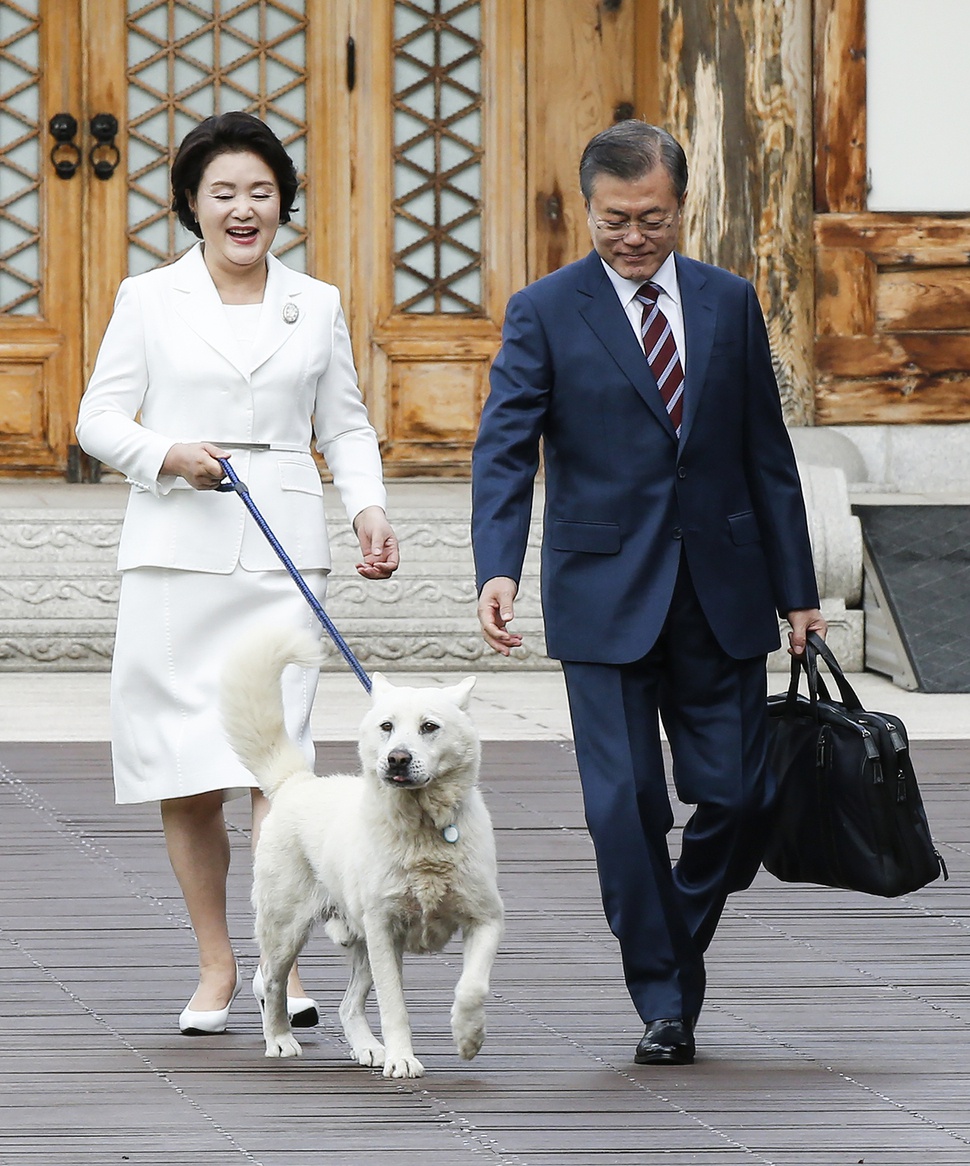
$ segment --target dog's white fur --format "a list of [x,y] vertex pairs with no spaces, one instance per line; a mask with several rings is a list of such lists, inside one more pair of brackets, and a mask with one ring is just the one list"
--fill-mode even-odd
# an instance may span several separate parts
[[[362,1066],[383,1066],[384,1077],[418,1077],[425,1071],[414,1053],[402,985],[403,952],[438,952],[460,928],[463,936],[463,969],[456,988],[450,1023],[460,1057],[472,1059],[483,1045],[489,976],[503,930],[503,908],[497,886],[494,838],[490,818],[477,785],[481,744],[465,710],[475,678],[445,688],[393,686],[378,673],[373,678],[372,704],[362,722],[359,740],[361,773],[315,776],[284,729],[279,677],[290,662],[310,666],[320,661],[320,643],[309,633],[271,629],[248,641],[229,666],[223,686],[224,723],[231,745],[271,800],[255,856],[253,896],[257,939],[262,953],[265,1000],[263,1023],[267,1057],[289,1057],[302,1053],[286,1016],[286,979],[316,920],[325,919],[328,936],[349,951],[352,972],[338,1013],[353,1056]],[[371,986],[376,987],[384,1045],[373,1035],[364,1012]],[[457,827],[458,841],[447,842],[443,830]]]

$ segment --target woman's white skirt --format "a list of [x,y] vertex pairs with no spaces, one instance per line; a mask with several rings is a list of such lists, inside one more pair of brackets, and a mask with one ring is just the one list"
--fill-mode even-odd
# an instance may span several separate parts
[[[290,577],[284,570],[253,572],[238,567],[228,575],[145,567],[123,571],[111,683],[112,756],[117,804],[182,797],[220,789],[230,798],[258,784],[232,752],[221,726],[220,687],[227,659],[253,629],[272,625],[297,626],[321,633],[321,625]],[[290,666],[282,676],[286,729],[302,748],[312,768],[314,753],[309,721],[319,670]],[[312,591],[323,602],[327,571],[308,571],[303,575]]]

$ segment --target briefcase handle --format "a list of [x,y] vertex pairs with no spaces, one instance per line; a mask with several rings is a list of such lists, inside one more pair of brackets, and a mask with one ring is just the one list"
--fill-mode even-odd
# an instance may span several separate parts
[[818,670],[818,657],[824,661],[835,681],[846,709],[863,711],[863,705],[846,677],[834,654],[822,638],[815,631],[810,631],[807,636],[806,648],[802,656],[792,658],[791,671],[791,680],[787,698],[788,704],[793,711],[796,703],[801,672],[804,668],[808,680],[809,696],[814,712],[820,695],[826,701],[830,700],[827,688]]

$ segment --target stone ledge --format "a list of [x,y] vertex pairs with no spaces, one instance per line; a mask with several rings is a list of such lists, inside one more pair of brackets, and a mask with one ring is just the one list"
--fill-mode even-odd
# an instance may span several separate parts
[[[423,671],[501,670],[505,659],[487,649],[478,632],[469,525],[468,483],[390,483],[390,512],[402,546],[402,570],[386,584],[367,584],[354,573],[358,545],[335,496],[326,499],[334,561],[327,602],[328,614],[368,670]],[[44,489],[30,484],[12,492],[3,484],[5,511],[0,522],[0,671],[103,671],[110,667],[119,580],[114,563],[127,491],[117,486],[71,487],[52,483]],[[822,589],[853,592],[857,585],[854,560],[855,519],[848,514],[844,486],[830,471],[803,467],[816,553],[823,564]],[[557,670],[544,651],[538,581],[541,520],[533,520],[515,626],[525,637],[526,647],[516,653],[519,669]],[[831,644],[846,671],[862,669],[862,611],[845,610],[844,596],[824,599],[823,608],[832,627]],[[769,668],[787,672],[790,659],[784,649],[770,656]],[[335,672],[347,666],[335,648],[328,648],[326,670]],[[542,514],[541,489],[533,513]]]
[[[420,488],[421,506],[391,508],[402,551],[402,571],[386,583],[372,584],[360,579],[352,569],[359,556],[356,540],[336,499],[327,504],[334,564],[326,610],[344,638],[367,669],[456,671],[500,669],[503,659],[487,648],[478,631],[466,487],[452,485],[440,492],[441,507],[427,504],[437,491],[431,484]],[[76,509],[36,506],[8,509],[0,523],[0,552],[5,562],[0,582],[0,671],[98,671],[110,668],[120,580],[115,565],[125,494],[114,490],[115,507]],[[538,549],[540,528],[537,520],[531,536],[516,623],[530,646],[521,653],[520,667],[546,669],[558,667],[544,656],[538,592]],[[325,669],[334,672],[347,667],[341,655],[327,642]]]

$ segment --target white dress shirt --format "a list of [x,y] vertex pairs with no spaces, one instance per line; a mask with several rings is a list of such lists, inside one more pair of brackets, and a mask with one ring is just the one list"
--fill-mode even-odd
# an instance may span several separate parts
[[661,289],[657,304],[669,322],[682,367],[686,374],[685,334],[683,312],[673,251],[649,281],[627,279],[621,276],[603,260],[603,265],[638,340],[642,344],[641,334],[642,304],[634,297],[644,282],[651,282]]

